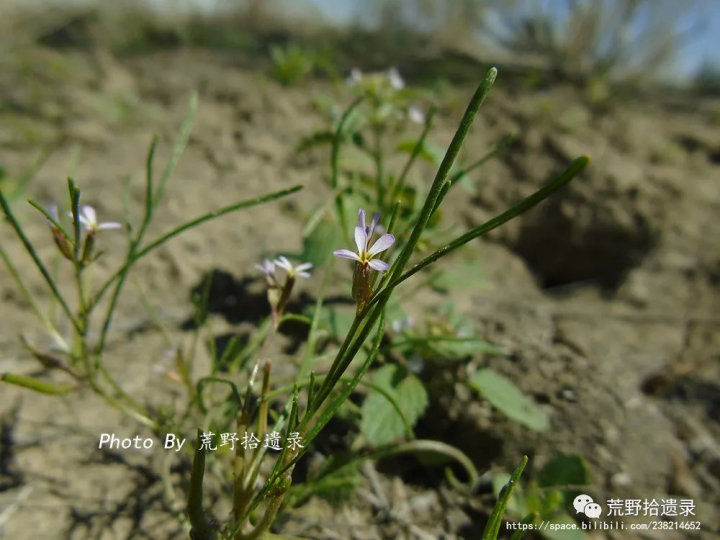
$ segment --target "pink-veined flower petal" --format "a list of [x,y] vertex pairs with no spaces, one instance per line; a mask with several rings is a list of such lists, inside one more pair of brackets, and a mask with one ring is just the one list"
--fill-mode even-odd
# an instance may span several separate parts
[[384,234],[379,238],[367,252],[368,255],[372,256],[386,250],[392,246],[395,242],[395,237],[391,234]]
[[361,261],[360,257],[355,253],[347,249],[341,249],[333,251],[333,255],[337,257],[355,260],[359,262]]
[[311,276],[311,274],[307,272],[301,271],[296,272],[296,274],[297,276],[305,278],[310,278]]
[[296,272],[300,273],[301,272],[311,269],[314,265],[311,263],[307,262],[299,265],[295,268]]
[[359,226],[355,228],[354,235],[355,242],[359,253],[363,253],[366,251],[368,239],[366,229]]
[[368,264],[372,268],[377,271],[382,272],[388,269],[389,265],[385,262],[378,259],[371,259]]
[[364,209],[359,209],[358,214],[358,227],[362,227],[364,230],[366,226],[366,214]]

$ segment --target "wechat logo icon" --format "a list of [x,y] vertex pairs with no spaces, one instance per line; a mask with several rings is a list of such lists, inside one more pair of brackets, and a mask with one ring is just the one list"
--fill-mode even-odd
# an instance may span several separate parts
[[597,519],[602,514],[602,510],[601,506],[593,501],[591,496],[584,494],[580,494],[573,500],[573,505],[577,513],[582,513],[592,519]]

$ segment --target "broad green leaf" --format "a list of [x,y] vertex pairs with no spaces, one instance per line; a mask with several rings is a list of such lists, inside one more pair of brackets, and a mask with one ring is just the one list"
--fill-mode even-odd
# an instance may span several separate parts
[[446,292],[451,289],[456,288],[461,284],[464,289],[468,287],[479,288],[485,285],[487,281],[483,272],[480,268],[477,262],[464,261],[452,269],[444,270],[435,272],[431,277],[430,285],[440,292]]
[[[418,156],[435,166],[439,166],[442,161],[445,152],[442,148],[427,141],[422,143]],[[417,143],[417,140],[405,140],[398,144],[397,150],[410,154],[412,153]]]
[[579,455],[573,454],[559,454],[551,458],[548,462],[540,471],[538,475],[538,484],[542,487],[582,485],[587,485],[589,482],[588,470],[584,461]]
[[[417,377],[400,366],[392,365],[385,365],[376,371],[372,378],[372,383],[380,387],[393,397],[404,414],[410,425],[414,425],[417,420],[423,413],[428,404],[428,398],[427,393],[422,383]],[[371,391],[363,402],[362,409],[361,432],[371,444],[380,445],[392,442],[403,435],[406,431],[403,420],[387,398],[377,391]]]
[[347,309],[338,308],[334,308],[327,310],[329,321],[330,330],[333,336],[341,338],[347,334],[351,326],[355,316],[355,308],[354,306]]
[[[422,144],[419,151],[418,156],[433,165],[439,167],[445,155],[445,149],[426,140]],[[411,155],[418,141],[410,139],[398,143],[397,150]],[[452,175],[458,168],[456,164],[453,164],[450,169],[449,174]]]
[[546,414],[531,399],[526,396],[509,380],[490,369],[481,369],[473,375],[469,382],[470,386],[508,417],[519,422],[533,430],[542,431],[548,428],[549,424]]
[[301,257],[303,262],[311,262],[316,268],[322,266],[332,256],[332,252],[340,247],[342,240],[338,227],[334,224],[327,221],[321,221],[308,236],[303,239],[303,249]]

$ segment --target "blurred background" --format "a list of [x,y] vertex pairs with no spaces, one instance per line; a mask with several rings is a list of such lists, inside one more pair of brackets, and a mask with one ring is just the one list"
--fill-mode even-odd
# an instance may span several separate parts
[[[528,493],[542,493],[546,466],[577,455],[594,498],[693,499],[705,536],[720,528],[720,234],[720,3],[716,0],[366,0],[197,0],[99,1],[1,0],[0,13],[0,186],[45,258],[54,254],[44,223],[23,203],[28,196],[45,204],[63,198],[66,177],[73,176],[104,219],[119,221],[129,202],[141,200],[144,157],[153,132],[160,136],[159,157],[166,158],[193,90],[200,96],[191,138],[153,232],[158,233],[187,218],[240,199],[301,183],[306,188],[292,200],[207,225],[168,245],[136,275],[113,328],[112,368],[135,395],[153,400],[169,367],[168,349],[186,341],[190,298],[210,271],[222,276],[212,309],[218,336],[246,335],[263,297],[262,282],[251,268],[269,252],[303,252],[302,226],[328,195],[327,149],[302,150],[304,140],[328,126],[354,98],[346,82],[353,68],[375,73],[397,68],[421,113],[437,105],[437,120],[429,139],[438,148],[446,148],[472,91],[490,65],[501,73],[460,157],[470,163],[508,133],[515,136],[507,151],[475,173],[444,205],[443,222],[458,233],[489,218],[532,191],[582,153],[592,157],[591,167],[557,196],[443,264],[450,279],[427,294],[404,296],[404,309],[421,321],[448,307],[464,325],[503,350],[503,355],[476,353],[423,369],[430,405],[415,429],[418,437],[441,440],[465,451],[484,475],[480,491],[467,499],[447,488],[440,468],[407,457],[361,470],[341,496],[301,498],[280,520],[277,532],[312,538],[478,538],[494,501],[493,482],[525,453],[531,458],[524,480]],[[166,466],[164,453],[100,454],[94,445],[101,430],[137,434],[138,428],[83,393],[56,401],[0,385],[0,533],[10,538],[183,538],[155,470]],[[44,337],[2,266],[0,270],[0,372],[37,373],[17,335],[42,344]],[[506,376],[547,413],[551,427],[538,432],[508,418],[460,383],[481,366]],[[1,244],[40,292],[41,281],[7,226],[2,226]],[[347,447],[352,426],[334,427],[317,456]],[[101,268],[118,262],[123,239],[109,235]],[[421,189],[432,179],[433,166],[422,164],[411,181]],[[349,151],[343,168],[360,170],[368,165]],[[319,283],[304,283],[304,303],[312,306]],[[329,286],[337,298],[350,295],[346,282]],[[188,472],[179,465],[171,471],[180,485]],[[508,517],[519,522],[526,507],[514,507]],[[422,127],[409,126],[408,136],[417,138]]]

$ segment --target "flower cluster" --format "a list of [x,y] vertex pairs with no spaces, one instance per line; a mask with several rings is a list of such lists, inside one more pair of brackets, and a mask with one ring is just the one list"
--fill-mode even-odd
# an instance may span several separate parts
[[[365,74],[357,67],[352,69],[346,81],[348,86],[360,88],[373,101],[378,101],[377,106],[381,107],[384,103],[395,103],[394,111],[400,118],[406,118],[415,123],[425,124],[425,115],[417,106],[409,106],[400,93],[405,87],[405,82],[396,67],[392,67],[383,72]],[[386,114],[388,108],[384,107]]]

